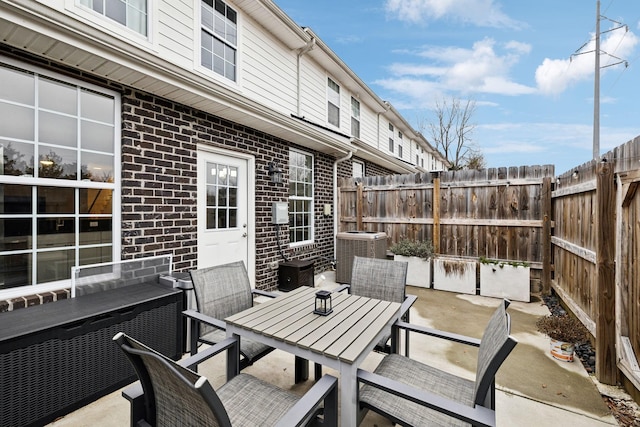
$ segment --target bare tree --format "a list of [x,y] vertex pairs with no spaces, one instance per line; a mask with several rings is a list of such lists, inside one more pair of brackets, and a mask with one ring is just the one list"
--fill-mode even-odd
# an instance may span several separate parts
[[442,153],[452,165],[450,169],[457,170],[466,167],[477,169],[484,166],[484,156],[472,143],[471,136],[476,126],[471,120],[476,108],[475,100],[467,100],[463,106],[459,99],[451,98],[451,100],[444,99],[436,102],[431,120],[423,119],[418,121],[419,130],[423,133],[428,132],[436,149]]

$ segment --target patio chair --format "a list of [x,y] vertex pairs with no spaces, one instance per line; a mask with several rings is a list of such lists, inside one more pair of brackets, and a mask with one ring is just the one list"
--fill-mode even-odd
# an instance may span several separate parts
[[365,411],[370,409],[404,426],[447,425],[464,425],[495,426],[495,374],[517,343],[510,335],[510,317],[506,310],[509,304],[509,300],[504,300],[493,314],[481,340],[400,322],[393,326],[448,340],[479,347],[475,381],[468,380],[428,365],[397,354],[386,355],[373,373],[358,369],[358,383],[363,385],[359,392],[359,400],[360,408]]
[[[182,313],[191,320],[191,328],[190,351],[192,356],[197,353],[198,345],[202,343],[213,345],[226,339],[226,326],[224,318],[252,307],[254,295],[261,295],[269,297],[276,297],[273,294],[251,288],[249,278],[243,262],[239,261],[231,263],[194,270],[190,272],[194,288],[197,310],[187,310]],[[247,367],[273,350],[273,348],[257,342],[242,338],[240,342],[240,353],[242,357],[240,361],[240,369]]]
[[122,393],[131,403],[131,426],[242,426],[305,425],[309,424],[333,426],[337,425],[337,379],[329,375],[325,376],[301,397],[247,374],[235,375],[215,391],[206,378],[187,368],[226,350],[237,353],[237,339],[229,338],[193,357],[177,363],[121,332],[113,338],[124,352],[134,367],[140,381]]
[[[401,317],[405,322],[409,322],[409,310],[418,297],[411,295],[406,295],[406,280],[408,263],[384,259],[361,257],[355,256],[353,262],[351,284],[338,287],[335,291],[340,291],[347,289],[350,294],[394,302],[402,303],[401,312]],[[389,354],[397,351],[399,334],[390,332],[384,336],[376,346],[375,350]],[[409,356],[409,346],[408,333],[405,333],[405,355]],[[391,338],[391,345],[388,344]]]

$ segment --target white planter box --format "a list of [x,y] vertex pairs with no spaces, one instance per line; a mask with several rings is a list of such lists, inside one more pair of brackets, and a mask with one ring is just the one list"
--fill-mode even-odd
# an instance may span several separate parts
[[433,285],[434,289],[443,290],[460,293],[471,294],[476,295],[476,278],[477,262],[463,259],[449,258],[435,258],[433,261]]
[[406,284],[412,286],[426,288],[431,288],[431,260],[418,257],[410,257],[398,255],[394,255],[394,260],[399,261],[403,261],[408,263],[407,278]]
[[526,302],[530,302],[530,267],[520,266],[514,266],[505,264],[501,265],[492,263],[480,263],[480,294],[484,296],[494,297]]

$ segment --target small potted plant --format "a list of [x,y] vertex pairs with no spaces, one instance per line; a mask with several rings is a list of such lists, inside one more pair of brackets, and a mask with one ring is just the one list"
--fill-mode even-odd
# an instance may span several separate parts
[[556,316],[554,315],[548,315],[537,320],[536,324],[537,330],[546,335],[551,339],[550,348],[551,355],[556,359],[570,362],[574,361],[574,355],[575,345],[586,340],[588,336],[586,329],[582,323],[577,318],[567,315]]
[[431,288],[431,263],[430,261],[433,256],[433,244],[429,241],[418,241],[407,239],[402,239],[388,249],[394,254],[394,259],[400,261],[408,262],[407,279],[407,284],[413,286]]

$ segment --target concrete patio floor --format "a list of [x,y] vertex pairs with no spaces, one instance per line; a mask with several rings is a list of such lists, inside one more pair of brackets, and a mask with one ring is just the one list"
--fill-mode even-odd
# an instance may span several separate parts
[[[497,381],[496,405],[498,426],[536,427],[542,425],[602,426],[618,424],[603,401],[595,378],[589,376],[580,362],[569,363],[557,361],[550,356],[548,338],[536,331],[535,322],[538,317],[550,313],[541,300],[528,303],[514,302],[508,307],[512,317],[512,334],[519,343],[498,372]],[[411,311],[411,322],[479,338],[499,300],[491,298],[411,287],[406,291],[419,297]],[[413,335],[411,342],[411,357],[473,379],[475,374],[476,350],[460,344],[444,342],[432,338]],[[123,426],[129,424],[129,405],[118,390],[50,424],[55,427],[76,426]],[[304,393],[312,384],[311,380],[297,385],[293,384],[293,356],[277,350],[243,371],[297,393]],[[214,388],[225,382],[225,359],[223,355],[214,357],[201,366],[200,373],[208,377]],[[392,426],[389,421],[370,412],[361,426]],[[326,288],[335,287],[333,271],[316,276],[316,286]],[[384,355],[372,353],[363,364],[364,369],[373,370]],[[324,372],[339,375],[326,368]]]

